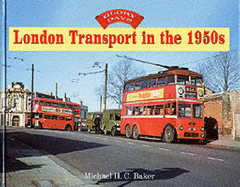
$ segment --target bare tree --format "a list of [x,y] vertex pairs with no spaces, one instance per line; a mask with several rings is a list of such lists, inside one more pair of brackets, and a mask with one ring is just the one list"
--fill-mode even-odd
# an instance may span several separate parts
[[[142,76],[146,73],[144,69],[138,67],[134,67],[134,62],[129,61],[125,60],[120,60],[122,61],[118,61],[115,65],[113,65],[109,71],[108,80],[108,86],[107,97],[117,104],[118,106],[118,108],[120,108],[122,103],[122,97],[124,82],[130,79]],[[98,95],[102,95],[103,91],[103,85],[101,85],[96,91]]]
[[236,50],[229,52],[221,52],[215,56],[211,58],[210,59],[209,57],[207,62],[199,65],[199,72],[203,75],[204,81],[206,86],[216,92],[226,92],[234,89],[238,89],[240,84],[240,64],[238,56],[238,52],[239,51]]

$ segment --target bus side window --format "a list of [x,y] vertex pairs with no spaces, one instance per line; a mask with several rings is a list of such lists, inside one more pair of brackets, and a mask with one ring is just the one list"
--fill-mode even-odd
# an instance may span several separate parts
[[176,103],[174,103],[176,102],[172,103],[171,115],[176,115]]
[[44,115],[44,119],[50,119],[50,115]]
[[141,106],[140,108],[139,106],[139,114],[137,115],[146,115],[146,107],[145,106]]
[[133,115],[138,115],[138,107],[133,107]]
[[163,109],[163,105],[157,105],[155,108],[155,115],[163,115],[164,114]]
[[165,104],[165,115],[170,115],[170,103],[166,103],[168,104]]
[[54,120],[58,120],[58,117],[56,116],[52,116],[53,121]]
[[132,115],[132,107],[127,107],[126,110],[126,115]]
[[65,118],[60,116],[59,119],[60,120],[62,121],[66,119]]
[[147,109],[147,115],[153,115],[154,107],[155,106],[148,106]]

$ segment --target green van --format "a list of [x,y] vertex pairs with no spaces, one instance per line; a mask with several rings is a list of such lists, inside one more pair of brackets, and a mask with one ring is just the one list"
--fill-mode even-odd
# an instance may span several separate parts
[[99,113],[100,112],[93,112],[88,113],[88,116],[86,122],[87,129],[90,133],[90,131],[95,131],[94,119],[99,115],[101,119],[100,129],[101,133],[108,134],[106,133],[111,133],[113,136],[119,133],[120,133],[120,124],[121,114],[121,110],[116,109],[114,110],[107,110],[103,112]]

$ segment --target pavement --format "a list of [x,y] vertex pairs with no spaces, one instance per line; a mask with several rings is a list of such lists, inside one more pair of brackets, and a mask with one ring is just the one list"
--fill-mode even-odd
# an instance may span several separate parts
[[[71,168],[55,157],[44,152],[34,149],[31,147],[13,139],[12,137],[7,140],[6,167],[6,186],[9,187],[68,187],[88,186],[90,187],[101,186],[90,180],[84,180],[84,174],[80,174],[78,171],[74,172],[74,168]],[[240,150],[240,141],[234,140],[230,134],[225,136],[220,136],[218,140],[211,140],[203,146],[218,148],[233,150]],[[2,183],[2,173],[0,177]],[[1,162],[2,165],[2,159]]]
[[[37,150],[10,137],[7,137],[6,140],[6,168],[6,177],[5,186],[8,187],[76,187],[81,186],[86,187],[90,187],[101,186],[96,184],[96,181],[84,179],[84,175],[72,167],[66,164],[62,161],[54,156],[40,150]],[[3,182],[2,177],[2,155],[0,160],[1,160],[0,166],[1,176],[0,175],[1,185]]]
[[204,146],[211,147],[224,149],[233,150],[240,150],[240,140],[234,140],[233,136],[231,135],[224,135],[222,136],[220,135],[218,140],[210,140],[206,142],[208,143]]

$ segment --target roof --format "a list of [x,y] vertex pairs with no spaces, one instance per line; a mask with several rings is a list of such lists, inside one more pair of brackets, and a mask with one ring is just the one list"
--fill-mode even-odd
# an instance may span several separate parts
[[193,76],[202,78],[202,75],[193,71],[191,71],[186,68],[175,68],[177,69],[173,69],[165,71],[161,71],[155,74],[150,74],[146,76],[139,77],[137,78],[131,79],[125,82],[128,83],[134,81],[138,81],[150,78],[151,80],[151,78],[162,77],[169,75],[173,75],[177,74],[178,75],[182,75]]

